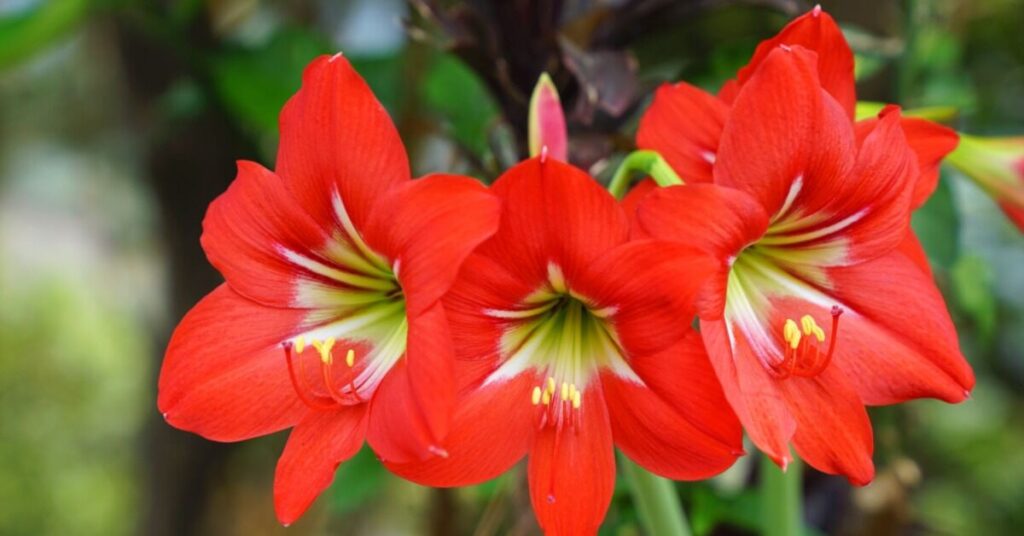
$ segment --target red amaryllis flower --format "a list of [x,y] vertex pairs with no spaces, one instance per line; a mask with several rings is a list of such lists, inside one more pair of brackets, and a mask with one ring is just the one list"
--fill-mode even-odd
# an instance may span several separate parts
[[[852,121],[855,115],[856,97],[854,78],[854,56],[835,20],[818,6],[794,20],[774,37],[761,43],[748,64],[739,71],[736,78],[724,84],[717,97],[684,82],[663,85],[657,91],[651,106],[641,120],[637,135],[637,144],[640,148],[658,150],[687,183],[710,182],[714,179],[712,170],[717,157],[723,127],[738,92],[750,79],[769,54],[781,45],[803,47],[817,53],[816,67],[821,85],[841,107],[843,114]],[[957,134],[951,129],[923,119],[901,118],[904,134],[918,158],[920,175],[915,183],[913,201],[914,208],[921,205],[934,191],[939,175],[939,165],[943,157],[957,146]],[[857,123],[857,139],[861,142],[878,122],[874,118]],[[917,240],[910,234],[907,249],[914,251]]]
[[610,502],[615,478],[614,444],[639,464],[657,474],[676,479],[702,479],[726,469],[741,452],[741,431],[725,400],[691,321],[697,282],[718,264],[690,247],[647,241],[627,243],[628,226],[625,214],[610,195],[582,171],[558,161],[541,157],[529,160],[508,171],[491,189],[504,202],[500,230],[469,258],[445,301],[456,342],[460,396],[452,423],[449,458],[410,464],[389,464],[393,471],[414,481],[435,486],[460,486],[492,479],[527,455],[531,500],[540,524],[550,535],[595,533]]
[[844,475],[859,485],[873,478],[871,425],[863,405],[889,404],[920,397],[936,397],[953,403],[965,399],[975,380],[960,352],[955,332],[942,299],[929,276],[897,248],[905,241],[919,168],[900,123],[898,109],[886,109],[872,129],[859,141],[845,107],[821,86],[818,55],[799,46],[781,46],[768,53],[740,87],[724,123],[711,172],[714,183],[656,189],[641,201],[635,217],[646,234],[700,247],[721,259],[721,270],[703,291],[701,333],[724,391],[752,440],[784,468],[790,458],[789,442],[806,462],[825,472]]
[[251,162],[240,162],[236,181],[208,208],[201,245],[227,281],[199,302],[180,323],[170,341],[160,378],[158,406],[171,425],[219,441],[237,441],[294,427],[277,467],[274,496],[278,518],[286,525],[300,516],[331,481],[337,465],[354,454],[366,439],[382,459],[401,461],[441,454],[455,395],[451,344],[445,310],[439,299],[451,285],[464,258],[497,228],[499,205],[483,186],[468,178],[436,175],[411,182],[405,150],[386,112],[343,56],[320,57],[306,69],[301,90],[287,103],[281,115],[281,137],[276,173]]

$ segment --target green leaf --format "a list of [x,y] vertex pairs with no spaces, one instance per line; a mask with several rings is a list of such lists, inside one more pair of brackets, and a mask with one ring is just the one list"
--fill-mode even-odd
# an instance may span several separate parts
[[210,63],[211,74],[218,96],[231,113],[245,125],[268,134],[276,133],[279,112],[289,97],[297,91],[301,84],[301,75],[306,65],[317,56],[329,51],[329,45],[314,34],[300,29],[286,29],[279,32],[263,46],[252,48],[237,48],[225,50],[213,57]]
[[379,494],[388,474],[367,444],[358,453],[339,467],[330,493],[332,509],[340,514],[352,511],[356,509]]
[[488,133],[498,114],[498,108],[484,84],[473,72],[455,57],[441,54],[431,67],[425,78],[422,89],[422,99],[432,111],[440,116],[449,126],[451,137],[478,157],[483,158],[488,151]]
[[930,259],[942,267],[947,269],[951,267],[956,260],[959,253],[959,217],[955,207],[951,191],[946,180],[941,180],[934,193],[926,203],[913,214],[912,225]]
[[15,13],[0,17],[0,69],[9,67],[47,46],[73,29],[85,18],[90,6],[90,0],[45,0],[37,3],[34,7]]

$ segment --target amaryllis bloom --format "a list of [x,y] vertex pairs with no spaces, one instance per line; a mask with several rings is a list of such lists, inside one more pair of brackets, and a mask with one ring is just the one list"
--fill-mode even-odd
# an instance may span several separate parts
[[1018,228],[1024,231],[1024,137],[997,138],[973,136],[961,134],[961,145],[950,155],[947,161],[974,181],[993,197],[1007,216],[1011,219]]
[[898,109],[888,108],[860,140],[845,106],[821,85],[819,56],[800,46],[780,45],[765,54],[737,92],[723,123],[710,172],[713,183],[656,189],[640,201],[636,216],[641,233],[701,248],[720,259],[720,271],[702,292],[700,329],[719,380],[752,441],[784,468],[791,458],[790,442],[800,457],[824,472],[846,475],[852,483],[864,484],[873,478],[871,426],[864,405],[890,404],[924,396],[955,402],[963,400],[974,385],[973,375],[959,350],[957,337],[944,303],[929,275],[898,248],[906,240],[919,172],[918,157],[907,142]]
[[494,478],[527,455],[531,501],[539,522],[548,534],[595,534],[609,505],[615,481],[614,445],[647,470],[669,478],[685,480],[705,478],[726,469],[741,452],[741,430],[719,387],[698,335],[691,327],[698,283],[718,266],[713,259],[685,246],[647,241],[627,243],[629,228],[624,210],[592,178],[570,165],[541,156],[510,169],[491,188],[504,201],[500,230],[468,259],[445,301],[456,343],[460,393],[450,432],[449,456],[410,464],[388,464],[393,471],[414,481],[433,486],[469,485]]
[[453,281],[466,255],[496,229],[500,204],[483,186],[468,178],[438,175],[412,181],[404,148],[386,112],[345,58],[338,56],[317,58],[304,73],[302,88],[282,110],[277,168],[274,173],[253,162],[239,162],[237,177],[228,190],[209,206],[201,242],[212,263],[227,281],[200,301],[183,319],[171,338],[160,376],[158,405],[170,425],[219,441],[238,441],[294,427],[276,470],[274,496],[278,518],[286,525],[300,516],[332,479],[337,465],[357,452],[365,438],[381,458],[400,462],[443,454],[455,394],[451,340],[444,306],[439,300]]
[[[651,106],[641,120],[637,135],[637,147],[659,151],[686,183],[713,182],[713,165],[717,158],[723,127],[739,90],[747,83],[767,56],[780,46],[800,46],[817,53],[816,67],[822,88],[838,103],[844,115],[853,121],[857,104],[854,75],[854,56],[835,20],[819,6],[791,22],[774,37],[761,43],[748,64],[739,71],[736,78],[725,84],[716,96],[684,82],[663,85],[657,91]],[[951,129],[923,119],[905,117],[900,120],[906,137],[917,157],[920,175],[915,182],[913,204],[915,208],[924,203],[936,187],[941,159],[957,146],[957,134]],[[857,122],[857,139],[861,142],[877,123],[875,118]],[[919,251],[916,238],[909,233],[906,248]]]

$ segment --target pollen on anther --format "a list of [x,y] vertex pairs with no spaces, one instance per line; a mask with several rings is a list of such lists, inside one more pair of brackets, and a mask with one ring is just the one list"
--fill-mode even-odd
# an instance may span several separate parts
[[345,362],[348,367],[353,367],[355,360],[355,350],[351,348],[347,350]]
[[323,341],[317,340],[312,341],[312,344],[319,354],[323,363],[330,364],[332,361],[331,351],[336,341],[334,337],[330,337]]
[[561,399],[564,401],[569,400],[570,396],[569,385],[567,382],[563,382],[561,389]]
[[538,405],[541,401],[542,395],[542,391],[539,386],[535,386],[532,392],[531,400],[533,405]]
[[554,392],[556,387],[556,383],[553,377],[548,377],[547,380],[547,391],[551,392],[552,393]]
[[579,409],[581,405],[581,392],[577,390],[573,393],[572,398],[572,407],[575,409]]
[[552,392],[547,390],[544,390],[542,394],[542,399],[543,404],[548,405],[550,404],[552,397]]
[[304,336],[300,336],[295,339],[294,343],[294,347],[296,352],[301,354],[305,348],[306,344]]

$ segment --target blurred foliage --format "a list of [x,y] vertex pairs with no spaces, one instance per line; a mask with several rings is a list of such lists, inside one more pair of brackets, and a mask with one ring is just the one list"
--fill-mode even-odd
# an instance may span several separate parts
[[[424,32],[430,24],[397,1],[358,0],[353,2],[233,0],[186,1],[16,0],[0,6],[0,115],[0,174],[1,238],[37,226],[19,221],[27,209],[50,213],[38,202],[25,210],[18,192],[27,188],[52,198],[68,197],[68,181],[87,181],[100,191],[88,218],[106,218],[100,232],[85,224],[85,232],[134,250],[154,273],[164,273],[171,262],[147,238],[117,241],[152,225],[151,214],[124,213],[123,184],[97,179],[97,171],[67,165],[18,181],[22,168],[12,164],[31,142],[46,147],[41,162],[81,153],[101,160],[117,154],[145,192],[144,148],[171,123],[219,113],[272,164],[279,109],[300,83],[302,70],[313,56],[343,48],[400,127],[417,173],[454,169],[491,180],[515,157],[519,144],[513,126],[524,119],[504,115],[523,103],[497,89],[491,56],[406,38],[399,19]],[[150,300],[143,309],[163,308],[161,280],[114,295],[104,294],[103,275],[83,270],[83,249],[52,257],[46,270],[26,269],[19,260],[40,247],[15,240],[0,243],[0,534],[125,534],[135,531],[149,502],[140,467],[145,457],[141,437],[144,416],[153,416],[153,371],[164,331],[141,320],[132,300]],[[811,473],[805,484],[810,530],[833,534],[1014,534],[1024,519],[1024,271],[1024,241],[978,189],[946,169],[934,196],[912,218],[979,379],[972,400],[956,407],[929,400],[873,410],[879,470],[875,484],[852,491],[842,480]],[[859,94],[865,99],[914,106],[954,105],[962,110],[955,127],[974,133],[1024,132],[1024,5],[1020,0],[905,0],[901,2],[822,2],[842,24],[858,57]],[[366,448],[340,469],[329,495],[290,533],[436,534],[448,527],[460,534],[535,534],[521,465],[493,482],[449,492],[431,491],[390,477]],[[663,81],[684,79],[713,91],[734,74],[760,40],[770,36],[789,19],[784,2],[704,4],[698,9],[634,35],[610,63],[633,57],[641,97]],[[277,532],[271,511],[272,467],[283,437],[248,442],[230,454],[228,476],[209,491],[221,522],[208,521],[209,533],[240,534]],[[760,501],[753,491],[751,464],[746,461],[712,481],[677,485],[696,536],[756,533]],[[171,51],[180,65],[167,65],[169,84],[150,101],[130,84],[133,73],[116,70],[128,34]],[[612,159],[626,151],[642,105],[572,124],[575,142]],[[641,534],[635,509],[621,481],[601,534],[620,536]],[[600,41],[599,22],[615,16],[603,2],[593,21],[584,17],[569,29],[582,58],[599,63],[582,35]],[[581,97],[579,72],[561,71],[568,103]],[[517,50],[516,75],[532,85],[529,60],[541,61]],[[395,36],[396,46],[359,47],[383,34]],[[342,21],[371,21],[355,36]],[[551,58],[551,65],[565,67],[566,55]],[[626,130],[595,142],[593,134]],[[47,139],[24,140],[27,130]],[[39,114],[25,118],[26,105]],[[488,34],[475,27],[474,40]]]

